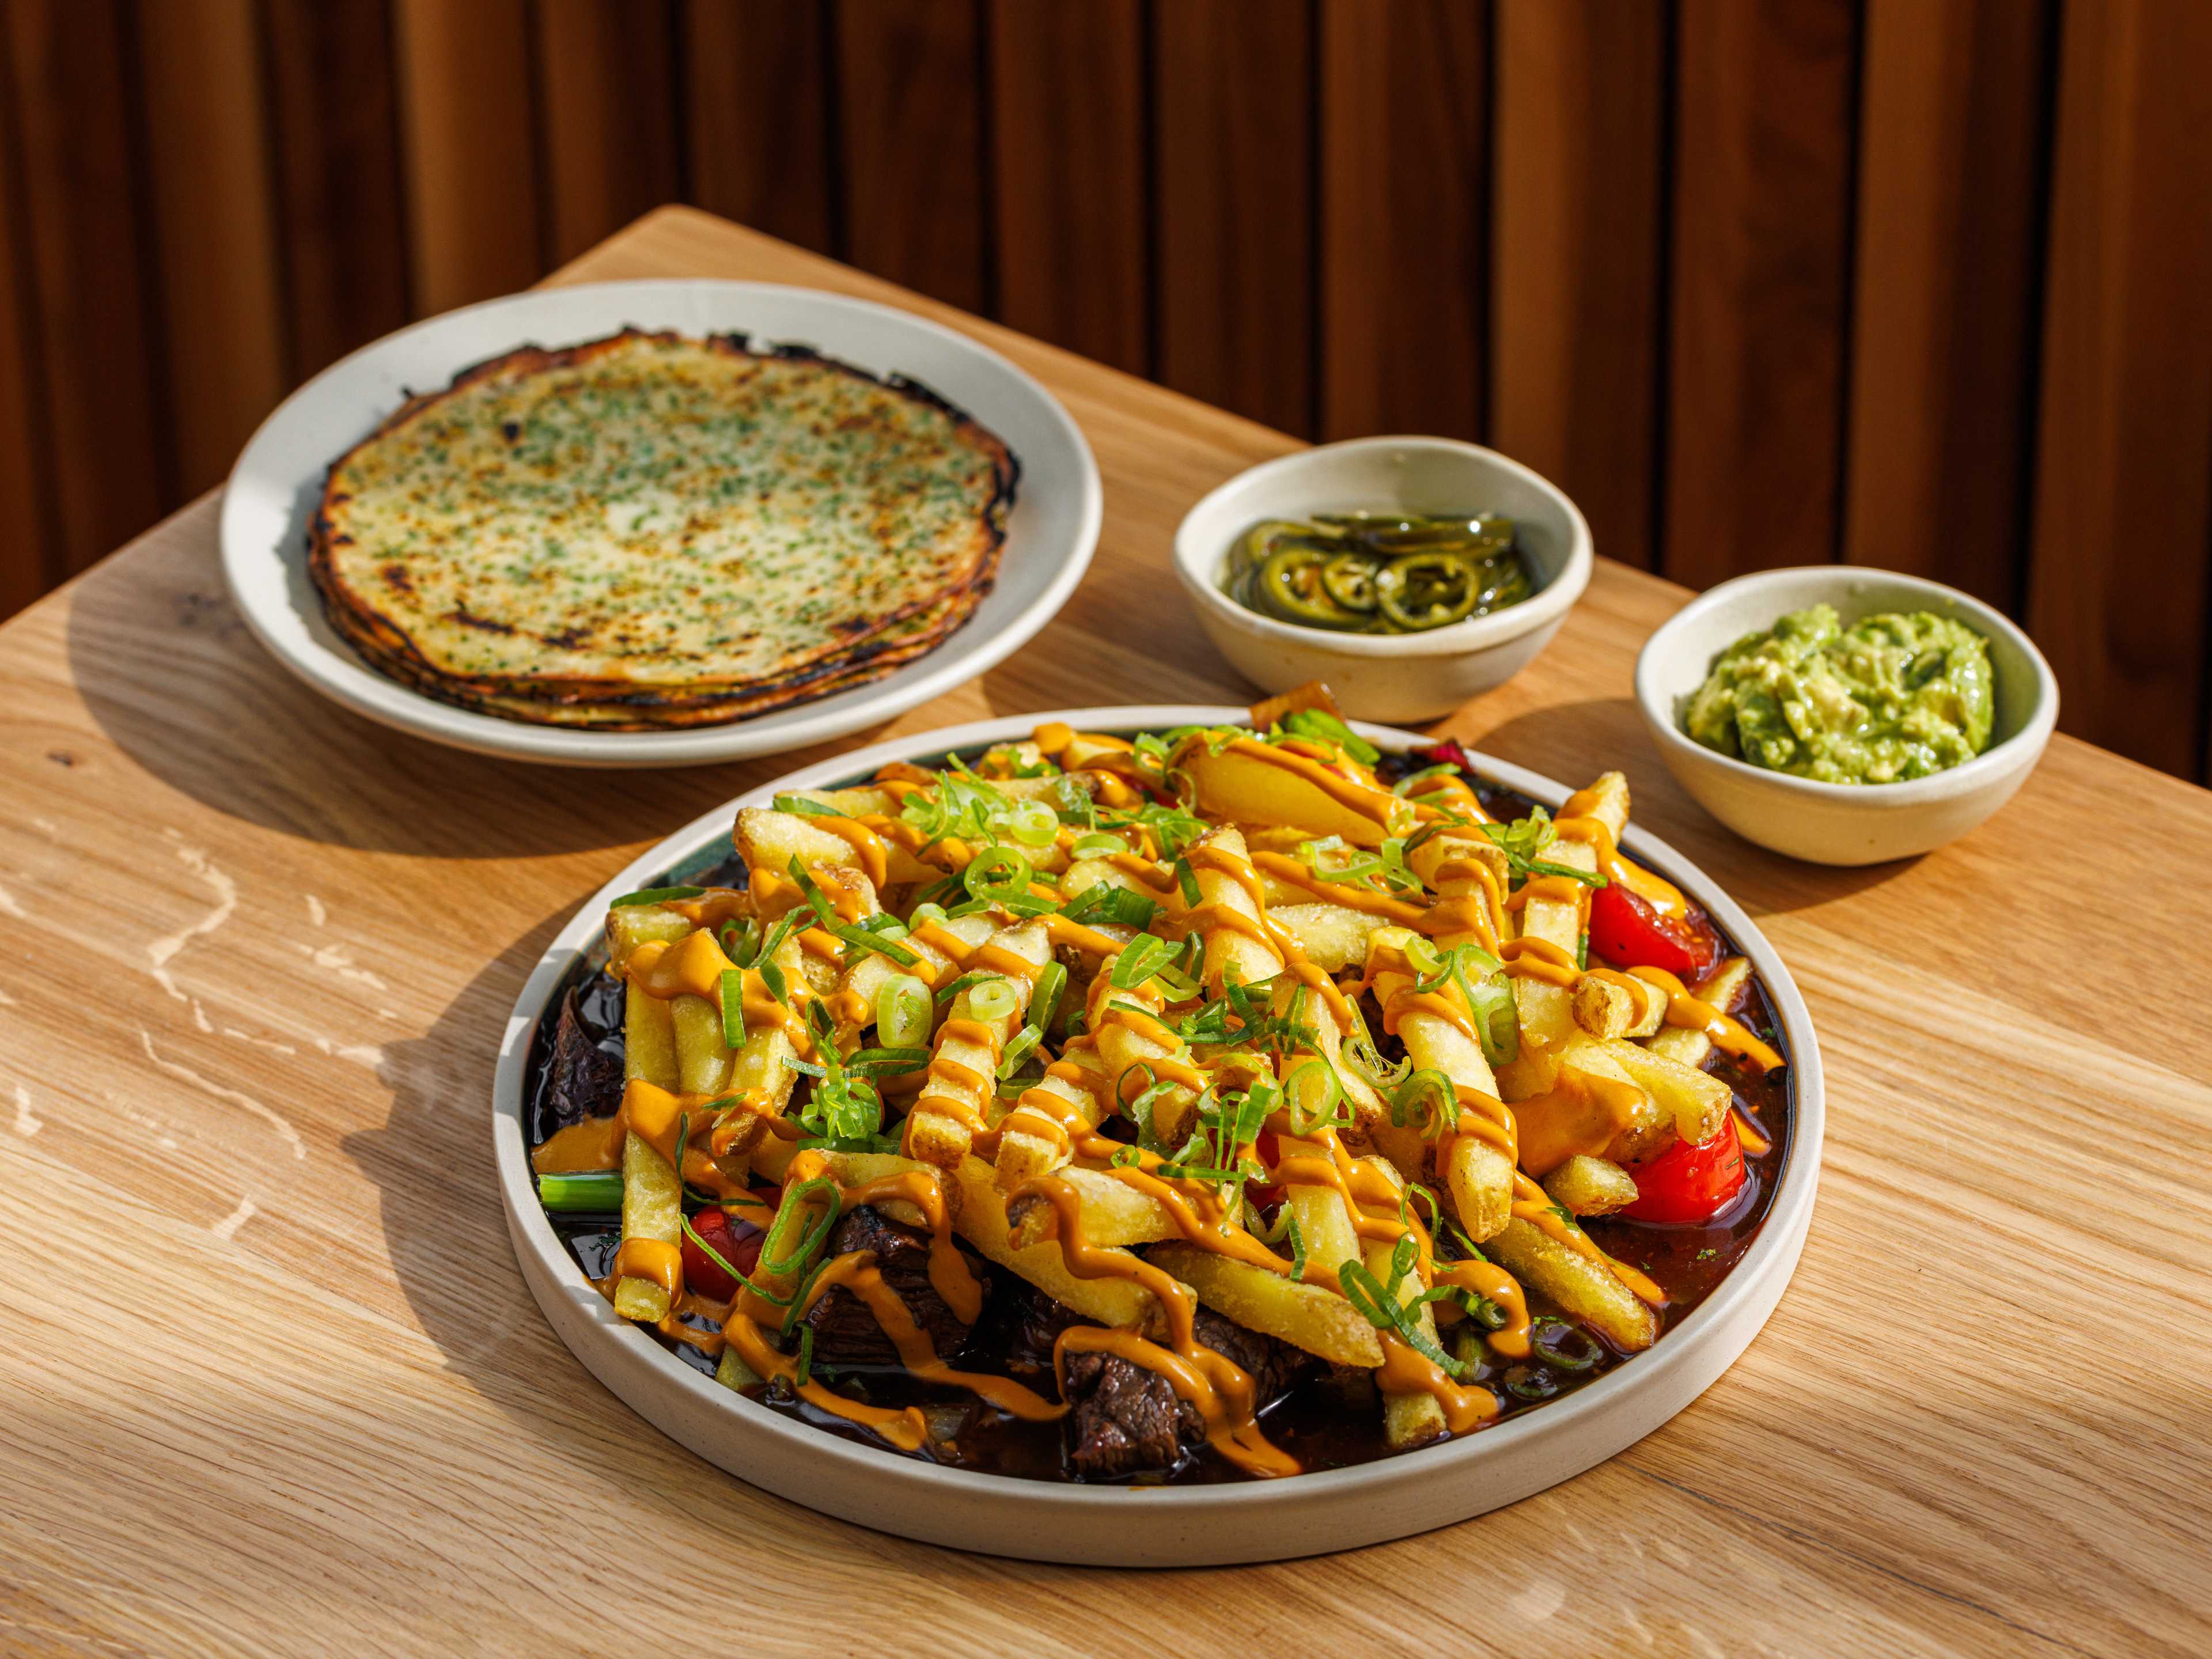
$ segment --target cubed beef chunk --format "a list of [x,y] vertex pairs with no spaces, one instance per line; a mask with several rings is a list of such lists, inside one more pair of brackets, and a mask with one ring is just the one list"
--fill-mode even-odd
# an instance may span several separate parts
[[[929,1279],[929,1235],[890,1219],[872,1206],[860,1205],[842,1217],[827,1246],[831,1257],[864,1250],[870,1253],[886,1285],[897,1295],[940,1358],[951,1358],[966,1344],[970,1328],[951,1309]],[[840,1285],[825,1293],[806,1318],[814,1331],[814,1362],[833,1365],[897,1364],[900,1357],[866,1301]],[[979,1259],[963,1249],[970,1271],[988,1287],[988,1279]]]

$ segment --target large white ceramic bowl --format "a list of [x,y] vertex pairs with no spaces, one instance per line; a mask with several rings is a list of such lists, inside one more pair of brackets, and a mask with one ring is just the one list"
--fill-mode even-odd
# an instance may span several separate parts
[[[1657,839],[1631,828],[1625,849],[1694,896],[1748,955],[1766,988],[1791,1058],[1792,1118],[1785,1161],[1762,1230],[1722,1285],[1653,1348],[1583,1389],[1466,1439],[1352,1468],[1270,1481],[1129,1488],[1050,1483],[946,1468],[835,1437],[726,1390],[617,1317],[550,1230],[536,1196],[525,1141],[523,1085],[533,1031],[562,978],[599,938],[608,900],[672,874],[689,876],[727,856],[733,811],[787,789],[841,784],[896,759],[924,763],[1029,733],[1039,721],[1061,719],[1079,729],[1126,732],[1240,720],[1241,709],[1166,707],[1079,710],[988,721],[902,738],[806,768],[699,818],[614,876],[550,945],[509,1016],[496,1068],[492,1127],[501,1196],[523,1276],[558,1335],[597,1378],[665,1433],[732,1474],[817,1510],[921,1540],[1032,1559],[1112,1565],[1194,1565],[1288,1558],[1364,1546],[1463,1520],[1568,1479],[1626,1447],[1689,1404],[1745,1349],[1777,1304],[1800,1254],[1814,1205],[1825,1124],[1820,1057],[1808,1012],[1785,967],[1749,919],[1717,884]],[[1556,807],[1568,792],[1540,775],[1482,759],[1484,775]],[[1392,748],[1425,741],[1408,732],[1363,725],[1364,736]]]
[[[1442,715],[1514,675],[1543,648],[1588,584],[1593,564],[1591,538],[1583,516],[1566,495],[1528,467],[1474,443],[1431,437],[1382,435],[1302,450],[1246,470],[1204,497],[1182,520],[1174,543],[1174,568],[1216,647],[1239,673],[1271,693],[1319,679],[1328,684],[1342,711],[1358,719],[1422,722]],[[1253,612],[1227,596],[1221,586],[1234,540],[1259,520],[1364,509],[1449,514],[1498,512],[1514,519],[1539,588],[1529,599],[1489,616],[1411,635],[1352,635],[1291,624]]]
[[[1713,816],[1748,840],[1796,859],[1832,866],[1863,866],[1923,854],[1972,830],[2008,801],[2036,765],[2055,726],[2060,694],[2054,673],[2032,640],[2002,613],[1965,593],[1922,577],[1834,564],[1759,572],[1722,583],[1692,601],[1653,633],[1638,658],[1635,692],[1645,723],[1674,775]],[[1973,760],[1924,778],[1878,785],[1838,784],[1778,774],[1693,743],[1680,727],[1680,705],[1703,683],[1713,656],[1746,635],[1765,631],[1784,614],[1823,601],[1833,605],[1846,625],[1869,614],[1923,610],[1956,619],[1989,640],[1996,704],[1990,745]]]
[[[453,747],[527,761],[594,767],[647,767],[716,763],[797,748],[862,730],[984,672],[1029,641],[1066,601],[1089,565],[1099,532],[1103,496],[1096,463],[1080,430],[1050,392],[999,354],[957,331],[893,307],[793,286],[711,280],[641,280],[538,289],[460,309],[404,329],[343,359],[288,398],[252,436],[229,478],[220,521],[224,573],[234,602],[263,645],[313,690],[378,722]],[[306,538],[328,465],[416,391],[446,386],[459,371],[530,343],[557,347],[605,337],[629,325],[698,335],[738,331],[769,342],[805,343],[877,374],[903,374],[965,410],[1008,443],[1022,469],[994,588],[963,628],[931,653],[874,682],[749,720],[680,731],[611,733],[530,725],[453,707],[416,692],[371,668],[330,628],[307,568]]]

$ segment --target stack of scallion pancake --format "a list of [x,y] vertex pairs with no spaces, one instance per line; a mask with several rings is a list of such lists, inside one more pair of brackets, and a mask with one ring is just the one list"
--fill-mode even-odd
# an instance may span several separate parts
[[381,672],[441,701],[517,720],[607,730],[657,730],[737,720],[869,682],[930,651],[963,624],[992,586],[1019,470],[1002,441],[923,387],[896,377],[883,380],[801,347],[751,348],[742,335],[700,338],[633,331],[560,350],[526,347],[463,373],[447,391],[416,398],[331,466],[310,538],[311,568],[332,626]]

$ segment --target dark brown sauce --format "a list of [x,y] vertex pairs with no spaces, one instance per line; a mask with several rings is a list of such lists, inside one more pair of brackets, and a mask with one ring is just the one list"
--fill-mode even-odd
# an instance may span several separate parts
[[[1763,1154],[1745,1153],[1747,1187],[1723,1225],[1685,1226],[1593,1218],[1585,1229],[1602,1249],[1649,1274],[1668,1295],[1658,1316],[1662,1342],[1717,1288],[1759,1236],[1794,1148],[1794,1067],[1773,1076],[1716,1050],[1705,1068],[1730,1083],[1739,1109],[1770,1145]],[[912,1456],[1004,1477],[1068,1481],[1061,1425],[1022,1421],[988,1407],[966,1390],[924,1384],[896,1368],[851,1367],[817,1372],[839,1392],[880,1407],[921,1406],[955,1425],[949,1438],[924,1451],[907,1453],[771,1384],[746,1390],[767,1407],[888,1455]],[[1312,1473],[1397,1455],[1385,1443],[1370,1384],[1361,1379],[1347,1384],[1326,1375],[1288,1394],[1262,1416],[1268,1439]],[[1586,1387],[1631,1359],[1577,1322],[1565,1319],[1577,1334],[1559,1346],[1595,1361],[1579,1371],[1535,1362],[1486,1364],[1474,1376],[1498,1396],[1500,1422]],[[597,1042],[620,1053],[622,986],[600,971],[596,950],[562,975],[534,1035],[526,1088],[526,1131],[533,1146],[544,1138],[534,1107],[544,1091],[553,1020],[572,985]],[[1002,1272],[973,1339],[957,1359],[963,1370],[1012,1376],[1051,1395],[1051,1375],[1010,1368],[990,1333],[1004,1324],[1012,1275]],[[618,1217],[556,1214],[547,1218],[586,1276],[596,1281],[608,1273],[619,1238]],[[1225,1460],[1200,1450],[1173,1468],[1105,1484],[1208,1484],[1249,1478]],[[1789,1051],[1765,988],[1753,975],[1737,1017],[1787,1058]],[[670,872],[650,884],[744,885],[743,866],[728,860],[697,872]],[[1477,791],[1485,810],[1504,820],[1524,815],[1533,803],[1506,790],[1485,786]],[[715,1361],[689,1345],[660,1339],[686,1364],[711,1376]],[[1532,1316],[1565,1320],[1560,1310],[1532,1290],[1528,1300]],[[1413,768],[1390,756],[1376,771],[1386,783]],[[1724,930],[1714,925],[1728,952],[1740,954]]]

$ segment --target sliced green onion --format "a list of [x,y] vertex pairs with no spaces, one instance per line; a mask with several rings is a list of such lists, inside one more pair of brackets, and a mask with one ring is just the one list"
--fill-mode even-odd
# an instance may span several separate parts
[[990,1021],[1007,1018],[1016,1012],[1019,1001],[1013,988],[1005,978],[986,977],[969,989],[968,1004],[970,1014],[978,1020]]
[[887,1047],[900,1048],[920,1046],[927,1042],[933,1024],[933,1005],[929,989],[919,978],[901,974],[889,978],[879,988],[874,1003],[878,1038]]
[[743,1012],[743,973],[740,969],[724,969],[720,977],[720,990],[724,1038],[726,1046],[733,1050],[741,1049],[747,1040]]
[[1081,836],[1072,845],[1071,853],[1076,858],[1095,858],[1107,857],[1129,851],[1127,842],[1119,837],[1101,832],[1094,832]]
[[1006,903],[1013,899],[1031,897],[1028,890],[1034,872],[1029,861],[1011,848],[999,844],[984,849],[969,864],[962,874],[962,884],[971,897],[988,902]]
[[[1556,1317],[1540,1316],[1534,1322],[1529,1342],[1533,1352],[1547,1363],[1569,1371],[1578,1372],[1594,1368],[1602,1356],[1602,1350],[1597,1340],[1586,1331]],[[1558,1346],[1558,1337],[1572,1338],[1579,1346],[1574,1352],[1564,1352]]]
[[622,1208],[624,1180],[619,1170],[576,1174],[547,1175],[538,1177],[539,1196],[543,1208],[552,1212],[613,1212]]
[[1201,895],[1193,870],[1187,859],[1177,857],[1173,866],[1174,875],[1186,908],[1195,908],[1200,903]]
[[1116,988],[1128,990],[1141,985],[1175,955],[1175,949],[1155,935],[1141,934],[1133,939],[1115,957],[1109,975],[1111,984]]
[[854,949],[880,955],[902,966],[912,967],[920,960],[915,953],[881,933],[858,924],[842,925],[834,930],[836,937]]
[[[817,1176],[786,1190],[777,1214],[762,1243],[758,1267],[769,1276],[781,1278],[791,1275],[810,1261],[826,1242],[840,1215],[842,1202],[836,1180],[827,1176]],[[801,1227],[798,1218],[817,1197],[826,1200],[823,1212],[805,1230],[795,1245],[785,1249],[789,1235]]]
[[997,1073],[1001,1079],[1011,1079],[1030,1053],[1042,1040],[1042,1032],[1035,1024],[1023,1026],[1009,1041],[1003,1050]]
[[1428,978],[1443,972],[1445,961],[1435,945],[1425,938],[1416,935],[1405,941],[1403,953],[1408,963],[1421,978]]
[[1048,963],[1041,971],[1033,988],[1027,1012],[1028,1024],[1042,1030],[1049,1026],[1067,981],[1066,969],[1057,961]]
[[1047,803],[1036,798],[1018,801],[1006,815],[1005,828],[1013,840],[1025,847],[1041,848],[1050,846],[1056,839],[1060,828],[1058,817]]
[[1393,793],[1402,797],[1410,797],[1414,792],[1413,786],[1433,777],[1455,775],[1459,769],[1449,763],[1438,763],[1407,775],[1393,786]]
[[1479,1037],[1486,1058],[1493,1067],[1510,1063],[1518,1058],[1520,1043],[1517,1004],[1511,985],[1500,975],[1478,980],[1466,987]]
[[1322,1127],[1339,1124],[1339,1109],[1346,1098],[1340,1081],[1326,1061],[1316,1057],[1299,1063],[1284,1079],[1282,1087],[1291,1135],[1302,1139],[1318,1132]]
[[936,922],[941,923],[947,919],[947,911],[941,906],[934,903],[927,902],[917,905],[910,911],[908,921],[909,930],[917,929],[927,923]]
[[684,885],[643,889],[610,900],[610,908],[622,908],[693,899],[702,896],[705,891],[702,887]]
[[792,794],[783,793],[774,797],[773,804],[775,810],[792,814],[813,817],[845,817],[839,808],[825,803]]
[[1441,1071],[1427,1068],[1413,1071],[1393,1095],[1390,1101],[1390,1116],[1394,1127],[1414,1127],[1425,1139],[1440,1139],[1455,1125],[1458,1118],[1458,1100],[1455,1086]]
[[931,1060],[931,1050],[925,1046],[912,1045],[866,1048],[855,1052],[843,1063],[848,1070],[865,1076],[907,1074],[927,1068]]

